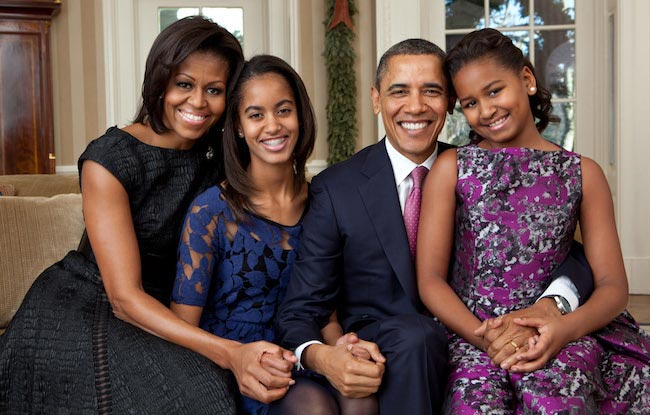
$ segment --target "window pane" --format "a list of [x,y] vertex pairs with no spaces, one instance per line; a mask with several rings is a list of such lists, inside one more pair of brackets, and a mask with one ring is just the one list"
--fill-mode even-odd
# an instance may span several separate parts
[[535,3],[535,16],[536,24],[541,25],[550,25],[571,24],[575,24],[575,0],[537,0]]
[[243,8],[231,8],[209,7],[202,7],[202,14],[225,28],[235,36],[243,47],[244,41],[243,14]]
[[159,8],[159,14],[158,12],[159,22],[159,31],[163,30],[172,23],[176,21],[185,17],[199,14],[199,8]]
[[560,120],[559,123],[550,123],[542,135],[547,139],[559,145],[568,150],[573,150],[575,137],[575,103],[571,102],[564,103],[553,103],[553,114],[557,116]]
[[530,45],[530,31],[503,31],[502,33],[513,41],[513,44],[520,49],[525,57],[529,58],[530,49],[529,45]]
[[243,31],[243,8],[228,8],[204,7],[202,8],[159,8],[159,30],[161,31],[172,23],[182,18],[200,14],[208,18],[222,26],[232,33],[239,41],[243,45],[244,36]]
[[452,115],[447,115],[446,123],[447,133],[447,142],[458,146],[468,144],[469,142],[469,136],[470,128],[462,112],[460,105],[457,102]]
[[489,4],[490,4],[489,16],[490,16],[489,26],[494,28],[503,27],[523,26],[530,24],[528,0],[490,0]]
[[485,27],[484,20],[485,13],[483,0],[445,0],[446,10],[446,29],[464,29],[481,28]]
[[535,68],[537,77],[552,94],[553,98],[575,98],[575,43],[574,30],[552,30],[550,31],[537,31],[535,38]]

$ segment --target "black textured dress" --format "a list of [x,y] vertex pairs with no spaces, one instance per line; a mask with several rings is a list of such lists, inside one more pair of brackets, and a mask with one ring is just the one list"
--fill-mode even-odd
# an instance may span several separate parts
[[[233,376],[199,354],[161,339],[114,317],[106,297],[92,250],[86,245],[44,271],[32,286],[4,335],[0,336],[0,414],[91,414],[102,413],[125,414],[235,414],[232,391],[235,386]],[[216,180],[216,165],[206,158],[206,150],[172,150],[147,145],[114,126],[106,134],[90,143],[79,159],[79,170],[86,159],[102,165],[120,181],[128,193],[142,260],[142,277],[145,290],[163,303],[168,304],[175,273],[176,251],[184,215],[193,198]]]

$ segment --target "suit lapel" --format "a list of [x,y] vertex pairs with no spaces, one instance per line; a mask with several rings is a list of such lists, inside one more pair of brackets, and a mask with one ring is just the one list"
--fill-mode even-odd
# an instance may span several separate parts
[[362,171],[368,177],[368,181],[359,186],[360,195],[377,234],[386,256],[404,290],[414,304],[419,304],[414,268],[408,247],[408,242],[396,188],[393,170],[385,146],[384,139],[373,146],[363,167]]

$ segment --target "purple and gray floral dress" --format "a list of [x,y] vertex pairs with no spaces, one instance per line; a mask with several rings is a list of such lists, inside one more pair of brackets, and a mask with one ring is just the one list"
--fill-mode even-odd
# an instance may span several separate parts
[[[550,282],[551,273],[568,255],[578,219],[582,194],[581,156],[567,151],[544,151],[522,148],[487,150],[471,145],[457,149],[458,169],[455,247],[455,256],[451,285],[464,303],[481,320],[531,306]],[[629,314],[625,311],[604,329],[566,345],[544,368],[531,373],[514,374],[492,365],[487,355],[456,335],[451,336],[449,349],[451,369],[445,411],[450,414],[632,414],[650,413],[650,338],[642,332]]]

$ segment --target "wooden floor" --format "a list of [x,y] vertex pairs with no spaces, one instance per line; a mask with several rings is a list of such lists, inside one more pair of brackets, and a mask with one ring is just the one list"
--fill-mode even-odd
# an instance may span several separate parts
[[650,295],[630,295],[627,309],[640,324],[645,325],[650,325]]

